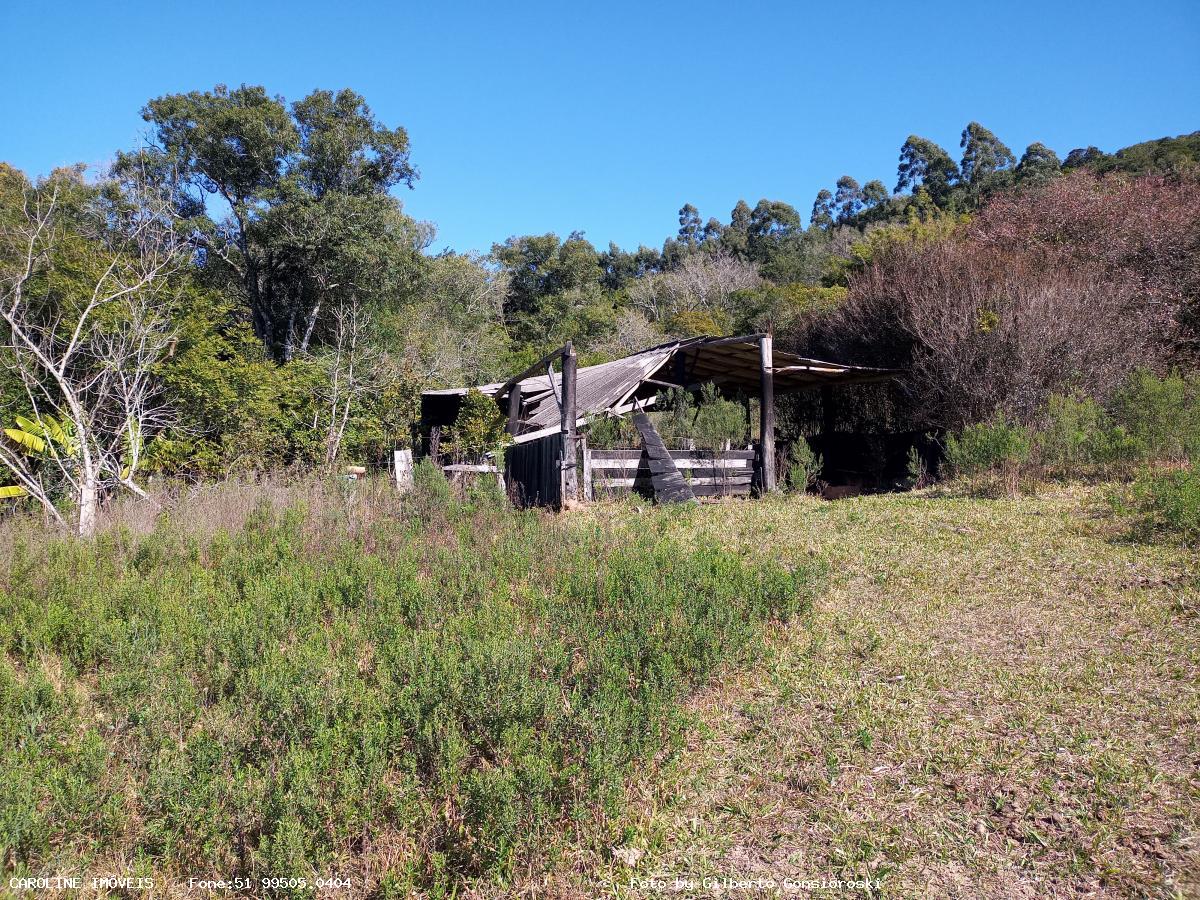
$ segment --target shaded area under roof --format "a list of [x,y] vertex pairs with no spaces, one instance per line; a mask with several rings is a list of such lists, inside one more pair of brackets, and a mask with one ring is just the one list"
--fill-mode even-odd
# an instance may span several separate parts
[[[724,389],[758,393],[760,386],[760,334],[731,337],[698,337],[666,343],[611,362],[577,369],[576,408],[579,419],[592,418],[635,400],[644,400],[674,385],[694,389],[710,382]],[[774,391],[780,393],[830,385],[846,385],[886,381],[896,376],[896,371],[832,363],[776,350],[773,354]],[[521,433],[558,426],[560,419],[558,398],[561,391],[561,371],[530,377],[521,381]],[[472,388],[464,387],[422,392],[422,421],[428,425],[452,425],[462,398]],[[499,382],[475,388],[506,407],[507,383]]]

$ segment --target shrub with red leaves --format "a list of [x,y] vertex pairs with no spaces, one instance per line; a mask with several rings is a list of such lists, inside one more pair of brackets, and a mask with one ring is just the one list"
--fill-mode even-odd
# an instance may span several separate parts
[[1157,177],[1097,179],[1083,173],[1060,178],[1041,189],[1001,194],[968,225],[952,236],[923,245],[898,243],[889,247],[852,279],[847,301],[820,325],[819,341],[845,359],[904,368],[913,426],[956,428],[988,418],[998,409],[1029,422],[1052,392],[1073,392],[1103,400],[1137,367],[1163,368],[1194,358],[1200,275],[1200,184]]

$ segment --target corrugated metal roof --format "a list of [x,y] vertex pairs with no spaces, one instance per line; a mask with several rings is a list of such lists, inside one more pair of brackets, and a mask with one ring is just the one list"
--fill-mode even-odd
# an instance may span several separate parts
[[[698,384],[711,382],[756,393],[760,384],[760,334],[722,338],[700,337],[666,343],[621,359],[577,369],[576,402],[578,418],[594,417],[633,398],[658,392],[659,386],[644,384],[674,359],[670,377],[661,379],[673,383]],[[827,384],[867,383],[891,379],[895,371],[826,362],[776,350],[773,354],[774,388],[779,393]],[[552,378],[547,375],[532,376],[521,381],[522,409],[522,432],[558,425],[560,418],[561,371],[555,371]],[[424,391],[423,397],[460,396],[469,392],[469,387]],[[476,388],[486,395],[496,396],[507,384],[501,381]]]

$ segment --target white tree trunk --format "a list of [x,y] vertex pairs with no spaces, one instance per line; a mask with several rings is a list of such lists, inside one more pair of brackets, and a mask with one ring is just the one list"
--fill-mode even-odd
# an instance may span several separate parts
[[95,473],[81,473],[80,479],[79,494],[78,531],[79,536],[90,536],[95,533],[98,515],[98,487]]

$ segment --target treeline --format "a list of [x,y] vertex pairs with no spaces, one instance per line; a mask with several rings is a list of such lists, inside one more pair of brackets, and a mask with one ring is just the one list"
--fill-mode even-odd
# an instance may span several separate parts
[[[405,129],[382,124],[354,91],[317,91],[292,103],[251,85],[151,99],[143,110],[149,139],[95,179],[74,167],[35,181],[0,164],[0,274],[4,313],[0,408],[6,428],[0,459],[12,476],[4,494],[34,496],[52,517],[65,497],[82,500],[140,486],[150,472],[209,478],[233,472],[379,461],[411,441],[421,389],[502,378],[570,337],[590,364],[679,336],[772,329],[784,348],[909,371],[900,387],[859,407],[860,422],[907,428],[957,428],[995,413],[1027,416],[1052,393],[1077,390],[1099,399],[1132,370],[1195,365],[1200,194],[1195,174],[1200,134],[1131,147],[1110,156],[1090,147],[1059,158],[1039,143],[1018,156],[978,122],[964,128],[960,158],[916,135],[902,146],[895,187],[845,176],[817,196],[807,226],[797,208],[779,200],[739,201],[725,222],[684,204],[677,231],[658,248],[597,248],[581,233],[513,236],[485,256],[432,252],[435,227],[408,217],[396,192],[420,181]],[[803,431],[804,411],[796,408],[791,428]]]

